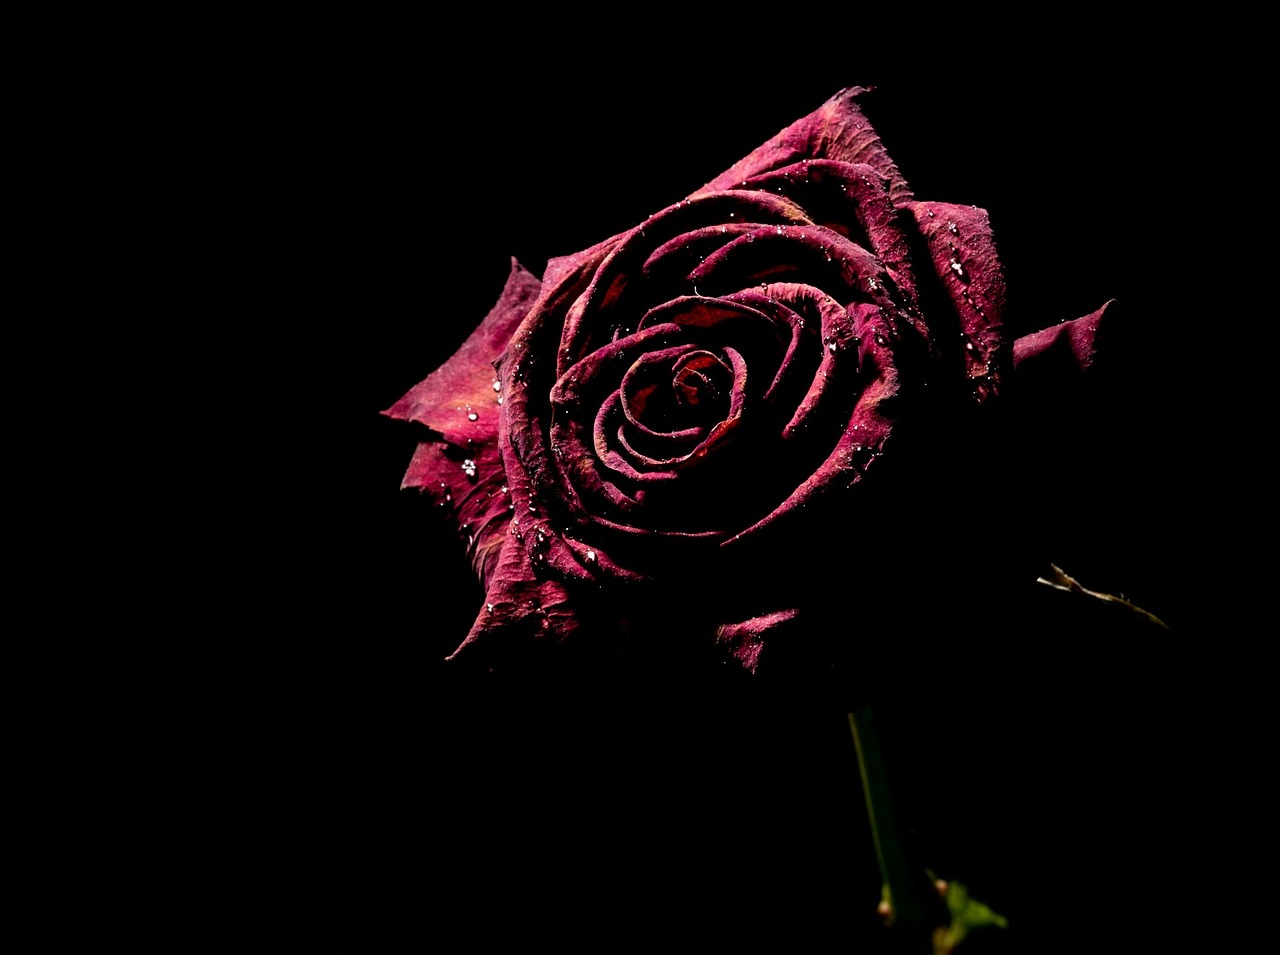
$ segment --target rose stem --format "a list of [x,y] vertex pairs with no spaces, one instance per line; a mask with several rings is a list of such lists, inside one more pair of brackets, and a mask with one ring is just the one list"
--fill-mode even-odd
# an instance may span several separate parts
[[897,929],[904,951],[933,952],[933,930],[937,923],[931,920],[923,884],[928,879],[926,870],[913,866],[893,805],[873,709],[867,705],[847,714],[854,740],[873,838],[882,878],[891,908],[890,925]]

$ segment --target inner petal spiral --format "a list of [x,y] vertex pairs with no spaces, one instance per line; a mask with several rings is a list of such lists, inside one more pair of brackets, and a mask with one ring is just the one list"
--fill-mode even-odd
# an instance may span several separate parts
[[727,364],[710,352],[700,350],[687,353],[677,360],[673,373],[672,384],[677,402],[683,406],[696,407],[705,403],[711,404],[728,395],[733,372]]

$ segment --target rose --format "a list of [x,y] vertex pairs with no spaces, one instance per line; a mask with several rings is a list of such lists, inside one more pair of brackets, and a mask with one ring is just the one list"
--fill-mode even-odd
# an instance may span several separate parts
[[634,227],[581,252],[550,261],[540,281],[515,261],[499,302],[454,356],[385,413],[432,429],[411,462],[403,484],[435,495],[457,520],[487,598],[455,658],[516,659],[521,649],[579,638],[601,647],[660,641],[673,630],[703,634],[753,670],[767,645],[802,645],[803,622],[827,620],[835,603],[859,617],[886,612],[893,583],[918,568],[922,540],[930,563],[960,566],[1000,560],[1000,531],[969,513],[998,492],[1000,411],[1016,383],[1014,365],[1053,366],[1060,352],[1074,370],[1087,365],[1102,312],[1013,343],[1004,330],[1004,278],[986,212],[977,207],[917,200],[859,106],[864,89],[844,90],[697,191]]

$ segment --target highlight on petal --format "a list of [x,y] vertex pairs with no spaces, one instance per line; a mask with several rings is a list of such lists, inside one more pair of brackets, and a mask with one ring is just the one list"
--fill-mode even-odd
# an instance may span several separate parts
[[484,585],[496,570],[499,548],[506,534],[510,503],[498,441],[501,388],[493,363],[506,346],[512,332],[527,313],[542,286],[539,280],[512,258],[510,271],[499,299],[482,322],[444,365],[437,369],[382,414],[401,420],[417,422],[430,429],[430,437],[419,445],[402,480],[402,489],[414,488],[433,497],[446,517],[454,520],[474,569]]
[[497,410],[493,364],[503,352],[515,330],[528,313],[543,284],[513,258],[508,278],[497,302],[485,318],[447,362],[432,373],[382,414],[394,418],[424,424],[454,444],[464,446],[468,440],[490,440],[497,435]]

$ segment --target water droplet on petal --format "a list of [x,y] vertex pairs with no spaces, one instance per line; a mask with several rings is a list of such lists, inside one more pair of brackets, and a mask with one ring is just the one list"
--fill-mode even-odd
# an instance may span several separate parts
[[946,227],[950,233],[954,235],[958,234],[958,230],[956,224],[951,221],[946,222]]
[[593,549],[589,549],[586,553],[585,558],[588,562],[594,563],[596,560],[596,553]]
[[746,242],[750,243],[754,242],[755,237],[753,233],[748,233],[745,238]]
[[474,421],[478,420],[478,414],[474,412],[470,412],[467,416],[469,421]]
[[487,612],[492,613],[494,610],[494,603],[486,603]]
[[462,463],[462,469],[465,475],[469,478],[474,478],[477,472],[476,463],[473,459],[465,459]]
[[501,392],[501,384],[500,380],[495,379],[492,383],[492,387],[494,392]]

